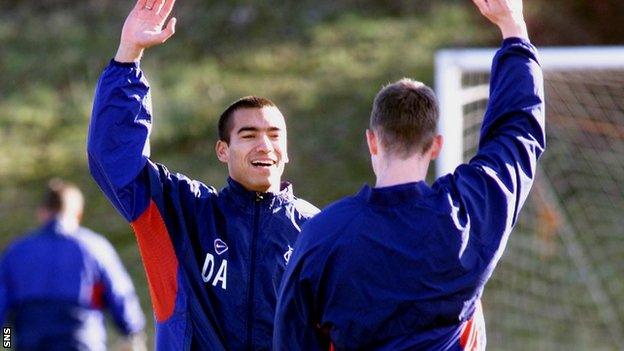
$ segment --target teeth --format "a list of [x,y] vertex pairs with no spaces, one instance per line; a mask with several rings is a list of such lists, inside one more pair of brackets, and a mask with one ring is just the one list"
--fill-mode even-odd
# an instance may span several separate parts
[[254,161],[253,160],[252,165],[257,166],[271,166],[276,162],[272,161]]

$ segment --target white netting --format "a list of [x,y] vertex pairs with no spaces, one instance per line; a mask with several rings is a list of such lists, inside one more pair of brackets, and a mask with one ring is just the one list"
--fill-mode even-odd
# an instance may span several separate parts
[[[547,149],[541,160],[536,181],[509,241],[506,251],[484,293],[483,301],[488,327],[489,350],[623,350],[624,300],[624,71],[610,71],[581,69],[565,71],[545,70],[547,132]],[[467,100],[463,107],[464,161],[475,155],[483,113],[488,99]],[[475,91],[487,86],[490,72],[470,72],[462,75],[462,90]]]

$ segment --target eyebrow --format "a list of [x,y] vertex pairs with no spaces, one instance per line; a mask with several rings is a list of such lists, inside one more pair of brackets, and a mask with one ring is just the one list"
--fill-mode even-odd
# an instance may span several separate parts
[[264,130],[269,132],[274,131],[281,131],[281,129],[277,127],[261,128],[254,127],[250,126],[243,126],[237,131],[237,135],[238,134],[245,132],[255,132]]

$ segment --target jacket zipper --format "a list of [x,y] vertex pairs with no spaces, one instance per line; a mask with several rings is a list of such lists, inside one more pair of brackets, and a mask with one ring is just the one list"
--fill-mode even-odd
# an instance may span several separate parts
[[260,203],[263,199],[263,194],[256,192],[254,203],[254,221],[252,234],[250,266],[250,275],[248,295],[248,305],[247,328],[247,350],[252,350],[252,337],[254,305],[253,303],[254,293],[255,271],[256,249],[256,244],[258,233],[260,207]]

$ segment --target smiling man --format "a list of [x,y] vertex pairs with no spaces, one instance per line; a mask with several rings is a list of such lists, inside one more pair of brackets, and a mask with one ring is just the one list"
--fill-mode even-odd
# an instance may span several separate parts
[[227,186],[219,192],[212,187],[170,171],[165,167],[150,160],[149,134],[151,130],[152,112],[149,84],[138,64],[145,48],[165,42],[174,32],[175,18],[164,25],[174,4],[173,0],[139,0],[125,22],[117,54],[103,73],[97,86],[88,140],[88,156],[91,173],[105,194],[134,229],[147,275],[156,322],[156,348],[160,350],[266,350],[270,349],[277,290],[287,262],[302,224],[318,211],[313,205],[294,197],[291,185],[280,180],[288,159],[286,125],[280,110],[268,99],[252,96],[239,99],[225,110],[219,120],[219,139],[216,144],[216,152],[220,161],[227,164],[229,176]]
[[227,163],[230,176],[234,179],[240,179],[241,184],[251,190],[275,193],[280,190],[281,178],[285,165],[288,161],[286,139],[286,127],[284,117],[272,101],[259,97],[252,96],[242,98],[231,105],[222,113],[219,122],[219,140],[216,146],[216,153],[220,161]]

